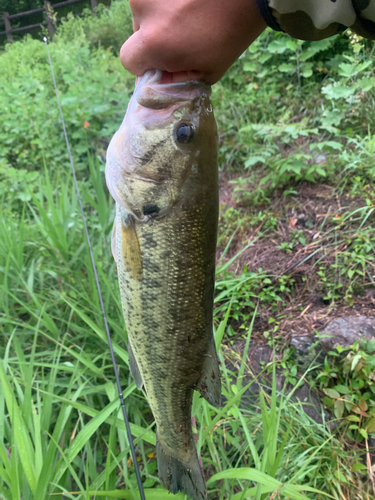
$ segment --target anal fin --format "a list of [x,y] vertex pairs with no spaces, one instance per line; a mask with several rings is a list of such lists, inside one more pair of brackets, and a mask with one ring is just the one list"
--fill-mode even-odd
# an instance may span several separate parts
[[194,387],[210,404],[216,407],[220,407],[221,403],[221,380],[218,359],[214,340],[212,337],[208,351],[205,355],[205,358],[202,375]]
[[143,381],[138,365],[131,347],[130,342],[128,342],[128,348],[129,364],[130,372],[133,378],[138,389],[141,390],[143,385]]

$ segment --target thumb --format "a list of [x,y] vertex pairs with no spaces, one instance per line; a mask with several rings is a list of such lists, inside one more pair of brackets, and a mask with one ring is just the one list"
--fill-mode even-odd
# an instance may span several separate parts
[[193,70],[181,70],[181,68],[176,68],[172,67],[171,73],[169,68],[166,70],[165,62],[160,60],[157,56],[158,50],[150,50],[143,37],[142,30],[138,29],[123,45],[120,52],[120,59],[124,68],[136,76],[142,76],[147,70],[156,69],[163,71],[163,75],[160,83],[175,83],[190,80],[195,81],[203,78],[202,72]]
[[154,60],[153,62],[151,56],[146,49],[145,41],[142,35],[142,30],[139,29],[124,43],[120,51],[120,60],[125,69],[134,75],[138,76],[142,76],[147,70],[156,68]]

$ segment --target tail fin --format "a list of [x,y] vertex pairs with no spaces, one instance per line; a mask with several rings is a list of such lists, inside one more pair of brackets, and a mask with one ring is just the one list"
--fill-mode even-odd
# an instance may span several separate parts
[[207,495],[205,481],[199,463],[197,455],[195,450],[189,463],[185,463],[171,456],[165,452],[158,438],[157,440],[157,459],[159,476],[164,485],[171,493],[175,494],[179,491],[185,494],[192,500],[207,500]]

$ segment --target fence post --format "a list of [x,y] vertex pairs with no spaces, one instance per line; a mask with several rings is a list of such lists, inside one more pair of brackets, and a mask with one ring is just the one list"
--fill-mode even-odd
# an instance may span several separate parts
[[11,30],[11,24],[9,18],[9,14],[8,12],[4,12],[3,19],[4,17],[5,28],[7,39],[9,43],[11,43],[13,42],[13,38]]
[[54,34],[54,30],[52,14],[52,9],[51,5],[49,1],[45,0],[44,5],[45,3],[45,7],[47,22],[48,31],[50,39],[52,39]]
[[91,0],[91,5],[93,11],[98,5],[98,0]]

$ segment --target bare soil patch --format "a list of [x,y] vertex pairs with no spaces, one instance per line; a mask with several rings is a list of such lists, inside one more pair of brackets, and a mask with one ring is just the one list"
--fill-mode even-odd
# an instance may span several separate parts
[[[331,279],[343,280],[343,287],[347,285],[347,276],[332,275],[332,270],[337,254],[348,250],[348,234],[356,235],[362,231],[355,222],[342,222],[344,214],[366,206],[364,198],[347,194],[338,195],[330,185],[302,183],[293,195],[284,196],[283,192],[275,191],[270,202],[261,206],[252,206],[237,197],[232,181],[241,174],[225,175],[220,180],[220,232],[226,231],[228,235],[236,232],[229,249],[223,260],[228,261],[249,243],[254,242],[235,260],[230,270],[236,275],[240,275],[246,265],[248,271],[256,272],[260,269],[266,272],[274,284],[283,274],[292,277],[294,281],[292,292],[284,294],[282,302],[276,312],[260,302],[258,307],[259,315],[254,323],[253,338],[264,339],[263,332],[269,329],[269,318],[278,315],[280,319],[278,334],[287,342],[292,332],[302,335],[322,330],[331,319],[348,315],[375,315],[375,291],[367,275],[358,280],[355,291],[349,302],[339,297],[333,301],[325,299],[326,291],[322,285],[322,280],[318,273],[325,269],[331,273]],[[229,239],[229,235],[218,248],[217,255],[219,260]],[[235,212],[234,220],[227,220],[226,215],[228,208]],[[232,321],[232,326],[236,332],[239,325]],[[362,230],[372,223],[368,219]],[[253,189],[249,183],[248,190]],[[371,275],[375,275],[373,267]]]

